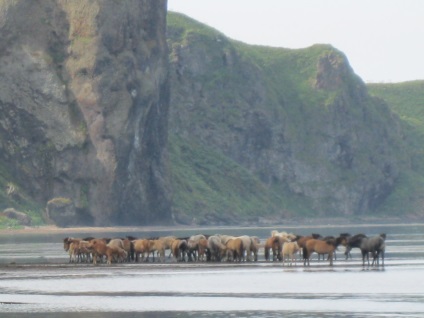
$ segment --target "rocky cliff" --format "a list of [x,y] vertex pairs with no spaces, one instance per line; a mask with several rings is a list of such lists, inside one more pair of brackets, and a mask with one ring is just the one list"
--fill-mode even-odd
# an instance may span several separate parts
[[75,215],[68,224],[144,224],[170,221],[170,192],[166,162],[167,125],[169,102],[168,59],[166,40],[166,0],[103,1],[66,0],[5,0],[0,2],[0,155],[2,179],[12,182],[42,205],[54,197],[70,198],[75,206]]
[[[400,170],[408,166],[398,118],[392,113],[384,102],[370,96],[362,80],[354,74],[345,55],[329,45],[316,45],[310,48],[295,50],[250,46],[230,40],[220,33],[179,14],[170,14],[168,18],[168,33],[170,52],[172,86],[170,120],[170,132],[178,137],[181,144],[191,145],[195,144],[229,159],[239,168],[247,169],[252,177],[260,181],[253,191],[243,196],[243,179],[232,190],[233,198],[227,193],[222,193],[222,200],[234,201],[247,201],[256,196],[258,201],[268,201],[273,203],[254,207],[252,213],[259,215],[271,213],[279,215],[344,215],[348,216],[372,214],[392,191],[396,185]],[[198,197],[191,207],[194,214],[203,209],[206,216],[211,210],[219,213],[226,209],[231,213],[235,204],[226,207]],[[209,169],[208,162],[203,162],[192,172],[202,176],[202,169]],[[185,151],[183,146],[173,151],[179,155]],[[206,179],[205,186],[213,189],[214,184]],[[176,203],[180,194],[176,191]],[[181,164],[176,169],[185,169]]]

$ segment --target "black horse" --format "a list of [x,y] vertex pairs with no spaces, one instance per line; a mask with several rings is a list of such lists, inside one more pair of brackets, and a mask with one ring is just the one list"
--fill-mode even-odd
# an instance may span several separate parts
[[349,257],[352,258],[350,251],[354,248],[360,248],[361,243],[364,238],[366,238],[368,237],[364,234],[356,234],[356,235],[348,237],[347,238],[347,243],[345,253],[346,261]]

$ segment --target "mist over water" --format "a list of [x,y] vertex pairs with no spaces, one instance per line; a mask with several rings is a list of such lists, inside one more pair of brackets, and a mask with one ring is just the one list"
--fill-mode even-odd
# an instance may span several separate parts
[[[305,267],[298,261],[297,266],[284,266],[279,262],[265,262],[262,252],[257,263],[173,263],[169,260],[164,264],[157,263],[100,265],[84,264],[68,264],[68,255],[63,251],[62,235],[36,235],[0,236],[0,313],[1,317],[142,317],[351,317],[424,317],[424,284],[420,283],[424,273],[424,225],[406,225],[408,226],[320,227],[275,228],[298,234],[320,233],[324,235],[337,235],[342,232],[371,234],[387,233],[385,267],[363,267],[358,250],[353,249],[353,260],[344,261],[344,247],[340,247],[333,267],[328,266],[328,261],[318,261],[316,253],[312,256],[311,267]],[[115,237],[131,234],[141,237],[169,235],[186,236],[199,233],[212,234],[218,233],[239,235],[243,234],[260,236],[262,242],[268,236],[271,228],[217,229],[178,230],[131,233],[114,233]],[[96,237],[112,236],[110,233],[97,233]]]

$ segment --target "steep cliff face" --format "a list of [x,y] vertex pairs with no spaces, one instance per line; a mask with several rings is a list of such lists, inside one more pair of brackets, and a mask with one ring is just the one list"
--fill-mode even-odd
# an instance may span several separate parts
[[169,98],[168,67],[166,37],[166,1],[135,0],[122,2],[116,1],[53,0],[41,1],[8,0],[0,2],[0,67],[2,75],[0,79],[0,160],[16,183],[42,204],[55,197],[66,197],[73,200],[76,208],[75,224],[140,224],[170,221],[170,193],[167,170],[165,165]]
[[[317,45],[306,49],[294,50],[250,46],[232,41],[221,34],[180,15],[172,14],[168,18],[172,87],[170,121],[170,131],[189,143],[197,143],[222,154],[249,170],[275,196],[281,196],[281,205],[272,207],[276,213],[292,198],[297,198],[304,210],[320,215],[355,215],[372,213],[394,189],[401,168],[407,165],[399,122],[384,103],[369,96],[363,81],[353,73],[345,56],[331,46]],[[285,206],[290,210],[296,212],[295,206]]]

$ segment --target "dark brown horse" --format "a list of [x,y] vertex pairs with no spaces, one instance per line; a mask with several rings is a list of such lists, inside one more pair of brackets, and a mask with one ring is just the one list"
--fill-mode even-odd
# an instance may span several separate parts
[[350,251],[354,248],[360,248],[361,243],[364,238],[366,238],[368,237],[364,234],[360,233],[347,238],[346,250],[345,251],[346,260],[348,260],[349,257],[352,258]]

